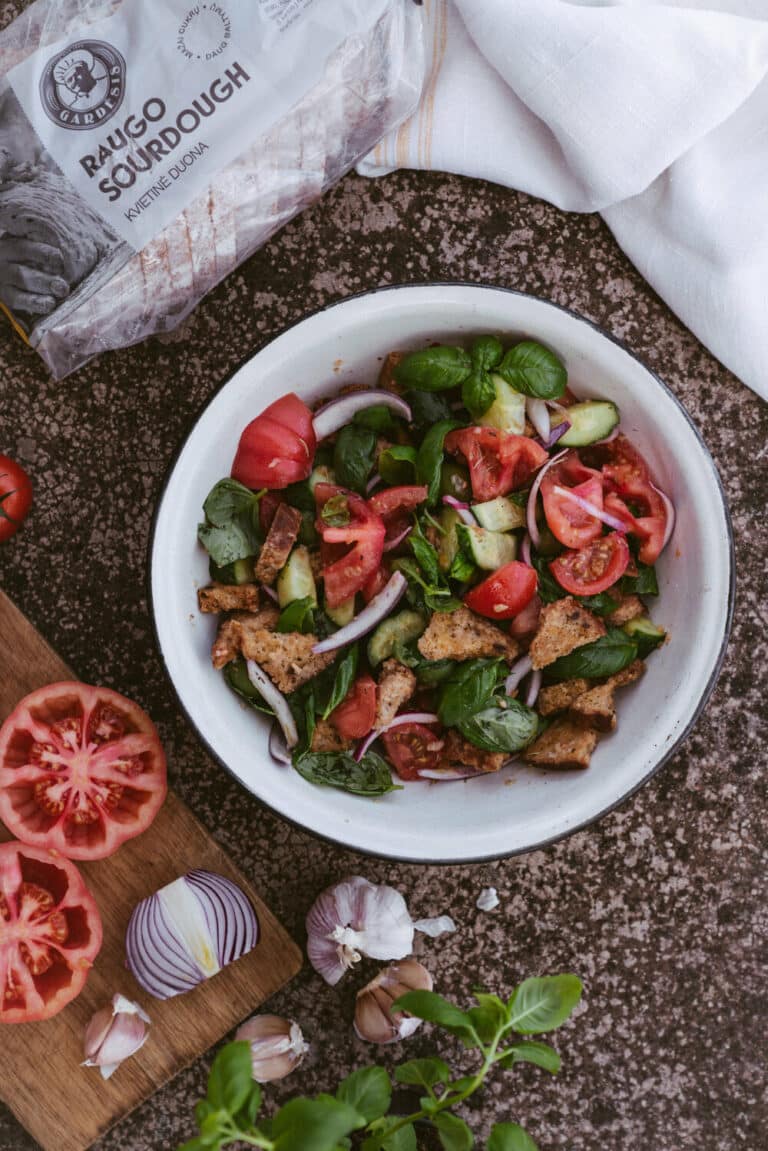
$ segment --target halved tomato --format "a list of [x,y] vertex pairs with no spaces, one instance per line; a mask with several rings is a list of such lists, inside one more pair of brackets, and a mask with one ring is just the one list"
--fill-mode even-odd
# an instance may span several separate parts
[[329,719],[343,739],[361,739],[369,733],[374,725],[377,701],[377,686],[371,675],[361,675],[353,684],[344,700],[331,712]]
[[582,596],[596,595],[608,590],[626,571],[630,558],[629,548],[625,536],[618,532],[611,532],[577,551],[567,551],[548,565],[551,572],[558,584],[571,594]]
[[603,511],[603,486],[601,473],[584,466],[575,453],[570,453],[558,463],[551,467],[542,480],[540,488],[546,522],[555,538],[566,547],[576,549],[581,548],[602,534],[603,526],[601,520],[584,509],[577,501],[583,499]]
[[[385,526],[381,517],[372,511],[364,499],[333,484],[317,483],[314,494],[318,511],[316,526],[322,538],[321,552],[326,556],[329,545],[352,545],[349,552],[327,563],[324,557],[323,577],[325,599],[330,608],[335,608],[361,590],[380,565],[384,549]],[[328,500],[339,495],[346,496],[350,522],[340,527],[329,526],[321,517],[322,508]]]
[[524,486],[534,473],[547,459],[547,451],[530,438],[508,433],[492,428],[475,426],[450,432],[445,440],[445,450],[453,454],[460,453],[466,458],[469,469],[473,497],[479,501],[487,501]]
[[491,619],[500,620],[512,619],[527,607],[537,592],[537,575],[533,568],[519,561],[513,561],[498,569],[465,595],[464,602],[470,609],[481,615]]
[[654,484],[650,468],[643,456],[623,434],[594,451],[599,452],[597,459],[601,461],[606,493],[606,508],[627,524],[627,530],[642,541],[638,556],[643,563],[654,564],[663,549],[667,526],[667,509],[664,501]]
[[251,488],[283,489],[290,484],[307,478],[311,471],[316,445],[311,412],[295,394],[289,393],[268,407],[245,427],[241,435],[231,473],[232,477]]
[[52,849],[71,859],[99,859],[110,855],[124,842],[142,832],[151,824],[166,796],[166,760],[156,728],[147,714],[137,705],[113,690],[70,681],[47,685],[22,699],[0,729],[0,819],[17,838],[34,846]]
[[102,943],[102,924],[96,903],[75,865],[52,851],[31,847],[18,842],[0,843],[0,1023],[20,1023],[44,1020],[57,1014],[81,991]]
[[262,414],[292,431],[304,441],[310,455],[314,456],[316,444],[312,413],[308,406],[294,393],[288,393],[267,407]]
[[420,770],[439,768],[441,764],[444,741],[436,732],[424,725],[415,722],[402,724],[382,734],[381,738],[384,745],[385,755],[401,779],[408,781],[420,779]]
[[0,542],[12,537],[20,527],[28,512],[32,502],[32,486],[29,477],[21,465],[7,456],[0,454]]

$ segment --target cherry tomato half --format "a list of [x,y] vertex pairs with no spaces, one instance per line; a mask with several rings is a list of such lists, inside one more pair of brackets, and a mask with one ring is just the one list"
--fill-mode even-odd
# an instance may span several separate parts
[[55,1015],[77,996],[82,989],[102,943],[102,924],[96,903],[75,865],[53,851],[28,846],[19,842],[0,843],[0,1023],[20,1023],[44,1020]]
[[441,766],[444,741],[433,729],[418,723],[405,723],[384,733],[381,737],[387,758],[401,779],[409,781],[420,779],[420,770],[437,768]]
[[[372,511],[364,499],[333,484],[317,483],[314,494],[318,511],[316,526],[322,538],[324,594],[327,604],[333,609],[360,591],[380,566],[384,548],[385,526],[381,517]],[[347,526],[333,527],[325,523],[319,514],[327,501],[336,495],[345,495],[351,520]],[[340,544],[353,545],[344,555],[331,558],[326,549]]]
[[533,598],[537,588],[537,575],[533,568],[519,561],[513,561],[498,569],[467,593],[464,597],[464,603],[472,610],[481,615],[494,620],[502,620],[511,619],[523,611]]
[[375,722],[377,699],[377,686],[371,675],[361,675],[353,684],[344,700],[331,712],[329,719],[343,739],[361,739],[371,731]]
[[626,571],[631,556],[625,536],[617,531],[593,541],[578,551],[567,551],[548,565],[551,572],[558,584],[571,594],[582,596],[596,595],[608,590]]
[[29,477],[22,467],[7,456],[0,454],[0,542],[7,540],[18,531],[30,508],[32,501],[32,487]]

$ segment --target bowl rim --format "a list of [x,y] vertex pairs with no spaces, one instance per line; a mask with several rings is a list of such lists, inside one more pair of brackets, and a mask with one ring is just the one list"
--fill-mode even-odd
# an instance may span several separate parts
[[[736,583],[735,545],[731,515],[722,479],[706,442],[684,404],[659,375],[651,368],[620,338],[605,330],[595,321],[571,308],[534,293],[481,281],[451,280],[430,280],[383,285],[353,293],[305,312],[270,336],[230,371],[192,416],[163,476],[153,513],[147,545],[145,581],[152,632],[163,670],[176,698],[177,704],[198,739],[215,763],[224,769],[253,800],[295,828],[322,841],[369,858],[408,864],[445,867],[503,860],[545,849],[593,826],[624,805],[656,776],[682,746],[698,722],[712,695],[722,670],[731,634],[735,605]],[[557,310],[587,326],[622,350],[647,372],[674,403],[694,434],[716,486],[726,526],[728,573],[728,600],[721,642],[711,673],[689,722],[648,772],[621,796],[582,822],[528,846],[514,848],[509,851],[447,859],[418,857],[388,853],[383,855],[369,848],[349,844],[343,840],[311,828],[270,804],[267,799],[251,791],[211,745],[183,701],[169,669],[157,627],[152,578],[152,563],[157,525],[170,480],[187,441],[207,410],[236,374],[268,346],[309,319],[343,306],[350,301],[381,294],[422,288],[467,288],[500,292],[532,300]]]

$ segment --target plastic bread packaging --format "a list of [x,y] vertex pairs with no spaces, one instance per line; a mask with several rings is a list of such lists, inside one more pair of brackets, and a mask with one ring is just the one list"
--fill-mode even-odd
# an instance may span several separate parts
[[410,115],[420,99],[424,75],[421,12],[414,0],[225,0],[207,5],[171,0],[37,0],[0,34],[0,306],[19,334],[37,350],[54,376],[61,379],[96,355],[174,329],[214,286],[272,237],[290,219],[321,196],[385,135]]

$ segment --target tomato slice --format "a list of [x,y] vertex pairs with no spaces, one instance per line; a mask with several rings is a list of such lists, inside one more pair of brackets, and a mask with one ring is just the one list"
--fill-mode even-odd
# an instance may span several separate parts
[[102,944],[102,924],[96,903],[75,865],[53,851],[35,848],[18,842],[0,843],[0,1023],[20,1023],[44,1020],[57,1014],[81,991]]
[[[603,529],[602,521],[582,508],[574,497],[583,499],[603,511],[603,488],[600,473],[592,473],[584,480],[574,486],[568,486],[567,481],[575,472],[556,464],[544,477],[540,487],[547,524],[558,541],[568,548],[579,549],[600,536]],[[585,467],[583,472],[590,472]]]
[[646,564],[655,564],[663,548],[667,524],[667,509],[664,501],[654,486],[649,466],[642,455],[625,436],[619,435],[615,440],[603,447],[603,474],[607,491],[606,508],[627,524],[627,530],[641,540],[639,559]]
[[23,699],[0,728],[0,819],[17,838],[36,847],[49,848],[69,858],[88,860],[110,856],[122,843],[144,831],[154,819],[166,796],[166,760],[155,725],[139,706],[113,690],[64,681],[43,687]]
[[655,563],[663,549],[666,526],[666,508],[661,500],[662,514],[635,517],[625,502],[612,491],[605,496],[605,509],[622,522],[628,532],[642,540],[638,555],[642,562],[651,565]]
[[368,506],[386,522],[388,518],[396,514],[413,510],[426,500],[428,493],[427,487],[418,485],[390,487],[374,494],[368,500]]
[[[330,545],[348,544],[353,546],[345,554],[328,562],[324,559],[323,575],[325,600],[331,608],[335,608],[362,589],[381,564],[386,529],[382,518],[372,511],[364,499],[333,484],[318,483],[315,488],[315,497],[318,513],[316,526],[321,535],[323,543],[321,551],[328,555],[326,549]],[[326,502],[338,494],[346,497],[350,520],[348,525],[335,527],[325,524],[320,515]]]
[[444,741],[433,729],[416,722],[402,724],[382,734],[381,738],[384,745],[386,757],[395,769],[400,778],[407,781],[418,780],[420,770],[439,768],[441,764]]
[[0,542],[8,539],[18,531],[29,510],[32,500],[32,487],[29,477],[22,467],[8,456],[0,454]]
[[316,444],[311,412],[295,394],[290,393],[274,403],[248,424],[242,433],[231,471],[232,477],[251,488],[282,489],[293,483],[307,478],[311,472]]
[[267,407],[262,414],[284,427],[295,433],[306,445],[307,450],[310,456],[314,456],[316,448],[316,438],[314,428],[312,412],[295,393],[288,393]]
[[369,733],[374,725],[377,701],[377,685],[371,676],[366,674],[359,677],[353,684],[344,700],[331,712],[329,719],[343,739],[361,739]]
[[391,572],[387,565],[383,563],[368,579],[362,587],[362,594],[365,601],[367,603],[383,590],[390,578]]
[[473,497],[479,501],[486,501],[505,494],[526,484],[535,470],[548,459],[546,450],[530,438],[506,433],[497,429],[475,426],[450,432],[445,440],[445,449],[451,453],[464,455],[470,471],[470,479]]
[[629,548],[625,536],[618,532],[613,532],[590,543],[580,550],[566,552],[548,565],[553,576],[562,587],[571,594],[583,596],[596,595],[609,589],[626,571],[630,558]]
[[512,619],[525,609],[536,593],[537,585],[537,575],[533,568],[519,561],[513,561],[498,569],[464,596],[464,603],[472,610],[481,615],[494,620]]

